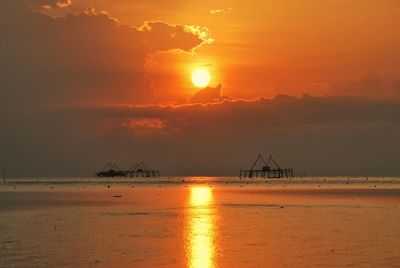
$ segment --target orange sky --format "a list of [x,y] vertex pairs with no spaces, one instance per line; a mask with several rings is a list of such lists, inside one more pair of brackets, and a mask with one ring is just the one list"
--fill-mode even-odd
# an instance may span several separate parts
[[[138,160],[150,163],[169,174],[194,175],[234,175],[240,167],[244,167],[259,153],[272,154],[289,166],[318,175],[333,174],[337,175],[352,174],[397,175],[400,131],[400,34],[400,2],[396,0],[331,0],[233,1],[153,0],[142,1],[120,0],[15,0],[2,2],[0,10],[0,114],[0,161],[16,171],[14,176],[91,174],[94,168],[111,161],[126,165]],[[213,78],[209,88],[199,89],[191,83],[191,71],[198,66],[208,69]]]
[[[223,83],[223,94],[236,98],[252,98],[260,96],[268,97],[281,93],[297,95],[307,92],[316,95],[329,93],[330,84],[342,80],[359,80],[371,74],[392,84],[400,75],[400,71],[397,64],[400,60],[400,36],[398,32],[400,9],[400,2],[395,0],[308,0],[304,1],[290,0],[278,1],[182,1],[178,0],[164,1],[131,1],[125,0],[111,1],[75,0],[74,5],[77,9],[92,6],[99,10],[106,10],[124,24],[139,26],[145,21],[161,21],[172,23],[206,26],[215,43],[203,46],[193,54],[183,54],[178,52],[158,53],[150,57],[148,69],[159,98],[174,99],[187,95],[192,95],[195,90],[190,82],[190,68],[196,65],[209,65],[213,76],[213,84]],[[224,10],[213,15],[210,10]]]

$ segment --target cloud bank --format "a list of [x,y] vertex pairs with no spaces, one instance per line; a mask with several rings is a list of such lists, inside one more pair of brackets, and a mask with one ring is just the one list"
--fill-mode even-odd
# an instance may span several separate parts
[[[164,175],[236,175],[240,167],[248,167],[258,153],[273,154],[281,165],[293,167],[299,172],[305,171],[310,175],[352,175],[383,176],[398,175],[398,162],[400,127],[400,102],[359,97],[314,97],[306,95],[300,99],[282,95],[271,99],[261,99],[254,101],[227,101],[211,104],[190,104],[177,106],[109,105],[84,105],[44,110],[34,114],[30,113],[23,116],[6,118],[2,123],[4,127],[1,137],[2,151],[1,161],[7,165],[14,176],[41,175],[91,175],[93,170],[112,160],[126,166],[141,159],[162,170]],[[25,166],[22,171],[18,166]]]
[[[205,28],[183,25],[174,25],[163,22],[147,22],[141,27],[133,27],[119,24],[117,20],[105,12],[97,12],[93,10],[78,14],[69,14],[65,17],[53,18],[40,13],[34,13],[26,2],[22,1],[7,1],[3,3],[0,12],[0,31],[2,39],[0,47],[0,72],[2,87],[1,91],[3,103],[15,103],[23,101],[25,105],[72,102],[137,103],[144,103],[150,100],[154,94],[147,77],[145,63],[147,55],[159,51],[180,50],[190,52],[202,45],[211,42]],[[44,1],[27,1],[42,5],[61,6],[68,5],[70,1]]]
[[285,95],[279,95],[271,99],[261,99],[254,101],[235,101],[227,100],[223,102],[206,104],[194,104],[174,106],[156,106],[104,105],[100,106],[94,105],[75,107],[84,114],[95,117],[114,119],[120,126],[124,120],[160,120],[167,126],[180,129],[184,131],[201,131],[205,121],[208,127],[204,131],[212,130],[217,131],[240,131],[240,129],[250,129],[257,126],[259,130],[265,130],[276,127],[287,127],[333,125],[350,124],[373,124],[377,123],[400,124],[400,107],[398,101],[389,101],[363,97],[347,96],[336,96],[314,97],[305,94],[301,99]]

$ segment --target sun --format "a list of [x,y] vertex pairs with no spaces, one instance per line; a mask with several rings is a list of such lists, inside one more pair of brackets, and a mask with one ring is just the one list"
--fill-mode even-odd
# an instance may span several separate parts
[[211,76],[208,70],[204,68],[197,68],[192,71],[192,82],[196,87],[203,88],[208,86],[211,80]]

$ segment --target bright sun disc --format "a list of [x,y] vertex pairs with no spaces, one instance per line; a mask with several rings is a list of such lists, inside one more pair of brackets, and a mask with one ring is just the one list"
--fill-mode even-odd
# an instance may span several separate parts
[[195,69],[192,73],[192,82],[196,87],[203,88],[209,85],[209,84],[211,80],[211,76],[208,70],[206,69],[200,68],[202,69]]

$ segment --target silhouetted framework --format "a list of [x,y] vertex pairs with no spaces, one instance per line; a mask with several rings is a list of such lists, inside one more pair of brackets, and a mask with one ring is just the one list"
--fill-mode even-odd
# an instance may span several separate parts
[[124,177],[124,173],[118,165],[109,163],[107,165],[103,167],[100,171],[95,173],[97,177]]
[[293,169],[283,169],[279,167],[279,166],[272,156],[271,154],[266,162],[263,157],[260,153],[257,158],[249,170],[240,170],[239,178],[258,178],[256,177],[265,178],[290,178],[294,177]]
[[129,169],[127,172],[127,177],[158,177],[160,176],[160,172],[157,170],[155,170],[146,165],[144,162],[139,162],[141,163],[137,163],[130,168]]
[[159,177],[160,175],[160,171],[156,170],[155,170],[149,167],[143,162],[138,162],[127,170],[121,170],[121,169],[118,165],[109,163],[101,170],[99,172],[95,172],[96,177]]

